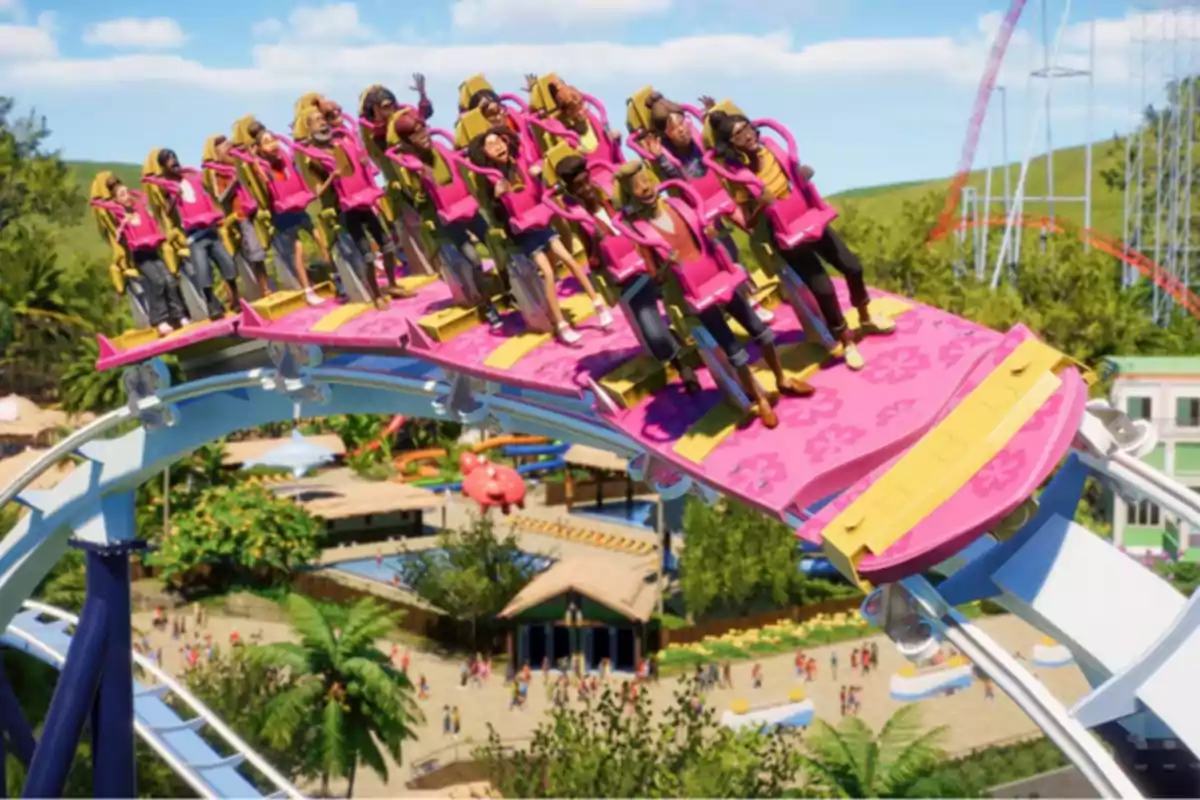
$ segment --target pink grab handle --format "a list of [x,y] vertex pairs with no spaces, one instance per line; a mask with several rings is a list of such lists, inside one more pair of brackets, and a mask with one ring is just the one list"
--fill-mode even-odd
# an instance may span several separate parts
[[671,251],[665,242],[647,237],[636,231],[631,225],[626,225],[624,213],[618,213],[613,219],[613,226],[622,234],[637,244],[651,249],[665,258],[669,258]]
[[173,194],[179,194],[180,190],[177,183],[170,181],[159,176],[150,175],[141,177],[142,182],[158,186]]
[[710,150],[703,155],[703,162],[719,176],[731,182],[746,186],[756,196],[761,195],[765,190],[765,184],[749,170],[744,168],[739,168],[735,171],[723,164]]
[[528,113],[528,105],[519,95],[511,93],[506,93],[498,95],[501,102],[509,102],[517,106],[522,114]]
[[766,128],[782,138],[786,146],[787,162],[786,166],[790,177],[798,187],[808,182],[799,174],[799,160],[797,144],[791,132],[780,123],[772,119],[759,119],[750,123],[757,128]]
[[570,145],[577,148],[580,143],[580,139],[579,135],[567,129],[556,120],[531,116],[528,119],[530,125],[539,128],[556,137],[564,139]]
[[404,153],[399,150],[399,145],[387,150],[385,155],[405,169],[418,174],[418,175],[423,173],[425,166],[416,156]]
[[499,181],[506,179],[502,172],[496,169],[488,167],[483,167],[476,164],[455,151],[451,151],[443,155],[448,156],[451,160],[472,172],[488,178],[493,181]]
[[264,160],[239,148],[235,147],[230,149],[230,155],[235,158],[251,166],[264,166]]
[[579,223],[593,233],[597,226],[590,214],[577,207],[572,208],[558,201],[559,194],[553,190],[544,195],[543,202],[559,216],[567,220]]
[[229,165],[217,162],[203,162],[202,167],[225,177],[236,177],[236,169]]
[[705,216],[705,203],[701,197],[692,186],[682,181],[673,179],[661,182],[658,187],[659,192],[666,190],[671,189],[681,192],[687,199],[689,203],[697,212],[702,220]]
[[427,131],[431,137],[441,139],[453,148],[455,141],[455,137],[449,132],[441,128],[435,128],[429,127]]
[[599,119],[604,130],[609,130],[609,124],[606,110],[602,103],[595,97],[589,94],[581,93],[581,97],[585,104],[591,107],[593,111]]

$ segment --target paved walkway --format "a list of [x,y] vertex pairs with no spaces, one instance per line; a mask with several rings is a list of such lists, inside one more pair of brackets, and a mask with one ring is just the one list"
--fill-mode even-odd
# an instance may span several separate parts
[[[421,702],[427,718],[417,729],[418,739],[405,747],[405,765],[389,764],[391,784],[385,784],[368,770],[360,772],[355,794],[364,797],[394,797],[405,792],[404,783],[410,776],[409,764],[455,743],[440,731],[444,706],[459,707],[462,723],[460,753],[470,752],[469,740],[484,741],[490,722],[507,738],[529,737],[550,705],[540,673],[536,672],[527,709],[508,711],[509,693],[500,674],[481,687],[458,688],[460,664],[427,652],[412,650],[409,671],[414,680],[425,674],[430,686],[430,699]],[[977,685],[964,693],[923,701],[926,724],[948,726],[945,748],[953,753],[1036,732],[1036,727],[1009,699],[998,692],[996,700],[985,699],[983,689]],[[826,646],[805,651],[819,660],[818,679],[805,687],[821,718],[835,722],[839,714],[838,691],[843,682],[861,685],[862,718],[877,729],[900,704],[888,698],[889,677],[905,663],[891,644],[879,636],[880,669],[865,677],[848,673],[849,644]],[[756,691],[750,687],[751,661],[733,664],[734,689],[713,690],[705,700],[720,713],[738,698],[756,705],[786,702],[790,688],[798,684],[793,672],[793,653],[762,659],[764,686]],[[206,629],[223,644],[235,629],[243,639],[257,633],[266,641],[284,641],[292,635],[287,624],[211,616]],[[1029,655],[1041,634],[1013,616],[985,618],[979,625],[1010,651]],[[1040,669],[1027,665],[1063,704],[1069,705],[1087,693],[1087,685],[1078,668]],[[151,630],[151,613],[138,613],[134,619],[134,627],[149,633],[153,647],[162,647],[166,668],[176,674],[183,670],[182,644]],[[676,681],[666,679],[650,692],[657,708],[671,701]],[[841,664],[837,681],[830,676],[829,652],[837,650]],[[392,643],[380,642],[386,653]]]

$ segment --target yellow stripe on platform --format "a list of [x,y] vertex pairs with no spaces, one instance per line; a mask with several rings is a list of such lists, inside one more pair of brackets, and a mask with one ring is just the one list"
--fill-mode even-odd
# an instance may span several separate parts
[[310,332],[323,333],[334,332],[343,325],[374,309],[373,303],[348,303],[339,307],[327,314],[319,320],[310,328]]
[[981,469],[992,460],[1063,384],[1054,371],[1066,362],[1062,353],[1039,341],[1029,339],[1020,345],[934,429],[921,438],[894,466],[827,525],[822,533],[826,557],[847,577],[865,587],[857,572],[857,566],[868,553],[881,554],[960,490]]
[[[710,410],[687,430],[676,444],[674,450],[678,455],[700,465],[735,429],[745,416],[728,402],[722,402]],[[807,342],[780,347],[780,356],[786,375],[796,380],[805,380],[817,372],[824,363],[832,357],[823,347]],[[895,318],[910,310],[911,306],[898,298],[884,297],[872,302],[871,309],[883,316]],[[777,389],[773,374],[761,365],[761,361],[755,365],[755,376],[768,394],[776,393]],[[859,327],[859,317],[857,309],[848,309],[844,314],[851,329]],[[737,324],[730,320],[731,327]]]
[[[511,369],[524,357],[554,338],[553,333],[526,332],[509,338],[492,352],[484,362],[486,366],[496,369]],[[591,301],[586,295],[581,293],[560,302],[563,314],[570,321],[578,322],[594,316],[597,312]]]

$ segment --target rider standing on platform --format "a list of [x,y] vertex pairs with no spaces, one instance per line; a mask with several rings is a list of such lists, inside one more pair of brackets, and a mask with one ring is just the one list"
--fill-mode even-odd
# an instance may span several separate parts
[[[725,314],[732,316],[760,347],[765,361],[775,377],[777,386],[783,393],[802,397],[814,394],[814,388],[805,382],[788,377],[784,372],[776,345],[773,330],[760,320],[743,294],[735,292],[729,302],[723,305],[715,303],[695,315],[724,353],[735,370],[743,390],[754,405],[761,421],[768,428],[777,428],[778,420],[770,401],[754,378],[749,354],[730,327]],[[624,196],[631,199],[627,217],[647,220],[672,253],[671,262],[683,265],[704,258],[703,244],[694,238],[691,224],[669,203],[661,199],[653,179],[640,160],[625,164],[616,174]],[[666,278],[665,268],[655,273]],[[656,258],[656,254],[648,253],[646,258]]]
[[[557,279],[551,257],[567,268],[590,300],[597,313],[600,325],[607,330],[613,323],[613,317],[588,276],[566,248],[557,232],[551,226],[530,228],[519,232],[513,229],[510,221],[510,235],[517,249],[536,264],[543,277],[550,314],[554,321],[556,337],[565,344],[573,344],[579,341],[580,335],[563,315],[558,298]],[[538,191],[530,184],[540,172],[537,167],[526,169],[520,150],[520,138],[507,127],[496,127],[474,138],[468,149],[470,159],[475,165],[498,171],[503,176],[498,180],[485,182],[495,201],[493,207],[498,218],[504,219],[508,216],[501,200],[509,192]]]
[[159,250],[166,239],[146,205],[114,175],[107,181],[106,190],[120,210],[115,212],[117,227],[116,236],[129,250],[133,265],[141,276],[147,302],[147,314],[150,325],[164,336],[191,323],[186,314],[177,279],[166,267]]
[[253,222],[253,215],[257,210],[257,203],[237,178],[234,159],[228,154],[232,145],[225,135],[215,135],[205,143],[203,158],[205,165],[212,164],[217,168],[206,170],[211,178],[210,190],[216,200],[227,212],[234,215],[238,229],[238,250],[252,270],[262,295],[269,295],[271,290],[266,267],[266,253]]
[[[891,319],[881,315],[873,318],[869,311],[870,300],[861,263],[831,227],[827,227],[820,239],[788,249],[779,246],[780,256],[813,293],[831,335],[843,345],[846,365],[854,370],[862,369],[865,363],[842,311],[835,289],[822,261],[830,264],[843,275],[849,288],[851,302],[858,311],[862,330],[888,334],[895,328]],[[734,199],[743,205],[748,228],[752,228],[757,215],[776,198],[787,198],[793,190],[785,168],[761,142],[758,132],[745,116],[717,111],[709,116],[717,155],[731,163],[748,167],[765,186],[764,195],[755,203],[747,190],[738,191]],[[813,175],[811,167],[801,166],[801,176],[805,181]]]
[[[204,294],[211,318],[215,320],[224,317],[225,309],[213,291],[213,264],[217,267],[230,292],[232,308],[238,309],[240,300],[235,262],[218,235],[217,228],[222,215],[203,185],[202,175],[195,171],[182,169],[175,151],[165,148],[158,151],[157,162],[163,178],[178,187],[168,195],[168,206],[162,213],[176,218],[186,237],[191,261],[196,273],[197,286]],[[214,222],[204,222],[210,217],[216,218]]]
[[[661,290],[653,270],[653,262],[647,262],[650,273],[636,276],[619,285],[621,297],[651,356],[661,363],[669,363],[676,369],[688,394],[699,393],[701,386],[693,369],[680,359],[680,346],[660,310]],[[563,158],[558,164],[555,171],[569,197],[579,203],[595,221],[595,236],[580,230],[592,271],[601,268],[599,245],[603,238],[620,235],[612,223],[617,214],[611,198],[590,178],[585,158],[573,155]]]
[[[382,254],[388,285],[387,294],[394,298],[404,298],[412,295],[396,284],[396,260],[395,243],[385,230],[372,206],[346,207],[339,202],[338,207],[342,223],[354,244],[360,262],[360,278],[378,310],[383,310],[387,305],[376,279],[371,241],[375,242]],[[357,174],[363,182],[372,185],[367,178],[357,150],[346,146],[334,138],[334,130],[322,109],[312,107],[302,111],[306,116],[302,127],[307,134],[308,141],[315,149],[328,153],[338,168],[331,170],[318,159],[308,159],[308,168],[321,183],[316,193],[319,198],[339,181]]]

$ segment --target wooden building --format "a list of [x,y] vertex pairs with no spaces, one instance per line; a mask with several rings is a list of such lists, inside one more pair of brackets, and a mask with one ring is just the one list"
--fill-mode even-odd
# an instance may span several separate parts
[[615,670],[632,671],[646,652],[647,627],[658,604],[659,588],[653,560],[632,566],[602,559],[578,559],[558,562],[530,582],[500,613],[499,618],[513,624],[507,635],[509,657],[518,667],[527,664],[537,670],[547,658],[551,664],[571,663],[581,655],[588,669],[595,669],[607,658]]

